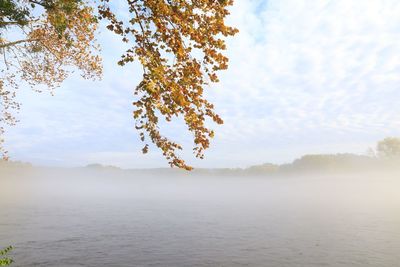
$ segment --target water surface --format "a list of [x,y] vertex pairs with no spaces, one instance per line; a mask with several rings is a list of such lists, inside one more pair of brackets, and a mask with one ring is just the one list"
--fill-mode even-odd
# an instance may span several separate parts
[[48,174],[2,174],[0,181],[0,246],[14,245],[15,249],[12,255],[16,262],[15,266],[119,266],[228,266],[399,266],[400,258],[400,175],[360,175],[283,177],[277,178],[245,177],[132,177],[128,174],[108,173],[103,175],[67,173],[62,175],[54,173]]

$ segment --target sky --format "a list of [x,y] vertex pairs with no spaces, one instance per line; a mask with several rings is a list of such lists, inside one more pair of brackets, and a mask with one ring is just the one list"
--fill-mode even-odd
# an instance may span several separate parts
[[[275,163],[286,163],[305,154],[346,152],[362,154],[379,140],[389,136],[400,136],[400,2],[396,0],[236,0],[227,23],[240,29],[240,33],[228,41],[229,69],[221,74],[221,82],[206,87],[206,94],[224,120],[224,125],[212,125],[216,133],[204,160],[195,159],[191,152],[192,144],[191,136],[179,122],[164,126],[166,135],[185,146],[182,157],[195,167],[245,167],[268,162]],[[135,129],[132,114],[134,97],[133,92],[142,75],[140,66],[136,63],[123,67],[116,66],[116,62],[125,49],[120,40],[103,28],[99,34],[104,63],[104,75],[102,80],[94,82],[81,79],[78,74],[71,75],[53,95],[47,92],[39,94],[23,87],[18,93],[18,98],[24,104],[18,116],[19,124],[6,132],[6,145],[12,159],[50,166],[82,166],[93,163],[97,163],[127,168],[169,167],[167,162],[156,147],[150,147],[150,152],[144,156],[141,152],[142,144]]]

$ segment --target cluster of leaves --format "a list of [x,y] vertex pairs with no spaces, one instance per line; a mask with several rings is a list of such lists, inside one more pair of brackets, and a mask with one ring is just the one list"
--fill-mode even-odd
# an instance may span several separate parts
[[23,25],[27,23],[29,12],[26,8],[23,8],[19,6],[12,0],[0,0],[0,28],[5,27],[11,23],[11,22],[15,22],[19,24],[19,25]]
[[[110,0],[91,0],[87,2],[83,0],[0,0],[1,9],[0,28],[0,66],[0,101],[2,108],[0,115],[0,149],[2,148],[4,125],[14,125],[16,121],[14,114],[19,108],[19,103],[15,102],[16,92],[23,81],[39,92],[40,84],[52,90],[65,80],[72,66],[81,70],[85,78],[95,78],[101,75],[102,69],[94,34],[98,24],[98,18],[108,20],[108,29],[121,36],[123,42],[132,43],[132,47],[125,52],[118,64],[122,66],[135,60],[139,61],[143,67],[143,78],[135,90],[137,101],[133,102],[135,109],[133,113],[141,140],[146,142],[142,153],[147,153],[150,141],[159,147],[171,166],[187,169],[192,169],[177,155],[177,151],[182,149],[181,145],[169,139],[160,132],[160,118],[170,122],[174,116],[183,118],[189,130],[194,136],[194,153],[196,157],[203,158],[204,150],[208,148],[214,133],[206,124],[208,119],[220,124],[224,121],[215,113],[213,105],[204,98],[203,90],[211,82],[218,82],[217,72],[227,68],[228,58],[222,54],[226,47],[224,38],[235,34],[238,30],[225,25],[225,18],[229,14],[228,9],[234,0],[126,0],[129,19],[120,20],[110,4]],[[15,40],[7,40],[6,33],[11,28],[14,38],[17,31],[22,38]],[[92,6],[98,2],[98,16],[95,16]],[[5,159],[6,151],[0,150]]]
[[12,264],[13,262],[13,260],[11,258],[7,257],[7,254],[14,248],[11,246],[8,247],[2,250],[0,250],[0,266],[8,266]]
[[[19,1],[9,0],[0,0],[5,8],[2,12],[0,22],[0,63],[1,67],[0,74],[0,101],[1,105],[0,116],[0,147],[3,158],[7,158],[7,154],[2,145],[4,130],[4,125],[14,125],[16,121],[14,114],[20,108],[19,103],[15,101],[17,89],[25,82],[38,92],[41,85],[51,91],[62,83],[70,72],[72,66],[81,70],[84,78],[95,78],[101,76],[102,69],[100,57],[96,53],[99,49],[95,41],[95,34],[98,23],[93,9],[85,2],[78,0],[44,0],[40,1],[32,0]],[[6,36],[8,31],[12,31],[13,40],[8,40]]]
[[[122,66],[135,60],[139,60],[143,68],[143,79],[135,90],[138,100],[133,103],[135,108],[133,115],[142,141],[148,139],[162,150],[163,154],[172,166],[190,170],[191,168],[177,155],[177,151],[182,149],[181,145],[162,135],[158,126],[160,118],[164,118],[168,122],[175,116],[183,118],[189,130],[194,135],[194,153],[196,157],[203,158],[204,150],[208,148],[214,132],[206,126],[206,117],[219,124],[223,123],[222,119],[215,113],[213,105],[204,98],[203,89],[211,82],[218,82],[217,71],[227,69],[228,58],[221,53],[226,47],[224,37],[233,36],[238,30],[225,25],[225,17],[229,14],[228,7],[233,4],[233,0],[198,0],[194,1],[174,0],[161,1],[157,0],[127,0],[128,9],[131,15],[129,21],[120,20],[109,4],[109,0],[101,0],[102,4],[99,8],[100,17],[109,21],[108,29],[121,36],[123,41],[134,44],[122,57],[118,64]],[[142,152],[147,153],[149,146],[147,141]]]

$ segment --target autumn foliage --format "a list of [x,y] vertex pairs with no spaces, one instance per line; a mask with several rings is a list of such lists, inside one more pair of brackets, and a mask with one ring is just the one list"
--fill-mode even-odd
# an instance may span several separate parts
[[[127,1],[131,18],[128,22],[118,18],[110,6],[108,0],[103,0],[99,10],[101,17],[111,23],[106,27],[121,36],[123,41],[134,45],[125,52],[118,64],[122,66],[135,60],[139,60],[143,67],[143,79],[135,90],[138,100],[133,103],[135,110],[132,114],[136,120],[136,127],[139,131],[141,140],[146,142],[147,138],[161,149],[171,166],[190,169],[183,160],[178,157],[177,151],[182,149],[181,145],[165,137],[160,131],[158,125],[160,118],[170,122],[173,116],[179,116],[183,117],[189,131],[193,133],[194,139],[194,152],[196,157],[203,158],[204,150],[208,148],[214,132],[205,125],[207,116],[220,125],[223,121],[214,111],[213,105],[204,98],[203,89],[211,82],[218,82],[217,71],[227,69],[228,58],[221,53],[226,47],[223,37],[234,35],[238,30],[225,25],[224,20],[229,13],[227,9],[234,1],[214,1],[207,0],[189,1],[160,1],[156,0],[138,1]],[[149,146],[147,142],[142,151],[147,152]]]
[[[70,0],[17,1],[5,0],[0,0],[2,9],[0,21],[0,50],[1,54],[0,89],[1,110],[0,117],[0,138],[4,135],[4,125],[15,126],[16,120],[14,113],[21,107],[15,99],[17,90],[24,83],[30,85],[35,91],[40,91],[44,88],[51,91],[58,86],[65,80],[72,69],[77,68],[82,71],[82,75],[86,78],[100,77],[102,70],[100,57],[96,53],[98,47],[95,43],[95,33],[97,26],[97,20],[92,8],[82,1]],[[2,145],[4,139],[0,139],[1,151],[3,158],[7,158],[7,154]],[[10,31],[12,36],[18,36],[11,40],[6,37]]]
[[[117,10],[113,10],[113,1],[106,0],[90,3],[77,0],[51,0],[33,1],[26,0],[27,4],[36,3],[31,8],[39,3],[45,12],[37,19],[29,16],[33,12],[27,7],[19,10],[22,15],[18,24],[25,29],[26,38],[17,43],[1,39],[0,48],[4,54],[17,60],[8,60],[3,63],[7,68],[2,73],[3,85],[0,90],[4,105],[2,121],[13,125],[15,121],[12,115],[8,116],[8,110],[18,108],[18,104],[12,101],[20,80],[26,81],[33,86],[43,84],[50,88],[57,86],[67,77],[67,66],[74,66],[81,70],[86,78],[98,77],[101,73],[100,59],[95,53],[97,49],[94,34],[98,23],[93,14],[92,4],[98,5],[98,18],[107,21],[107,28],[119,36],[123,42],[131,44],[130,48],[124,53],[118,63],[122,66],[134,61],[140,62],[143,67],[143,78],[133,91],[136,96],[133,115],[141,140],[145,142],[143,152],[147,153],[150,141],[157,146],[172,166],[187,169],[192,169],[176,153],[182,149],[181,145],[163,135],[159,129],[160,120],[170,121],[175,117],[183,118],[189,131],[193,134],[194,146],[193,150],[196,157],[203,158],[204,150],[208,148],[214,133],[206,124],[208,119],[220,124],[224,121],[215,113],[213,105],[205,99],[203,92],[208,84],[219,81],[217,72],[228,68],[228,58],[222,53],[226,48],[224,37],[232,36],[238,31],[234,28],[225,25],[225,18],[229,14],[228,7],[233,4],[233,0],[126,0],[126,8],[129,12],[129,18],[118,16]],[[2,19],[2,32],[12,20]],[[15,75],[15,69],[19,70],[20,75]],[[24,15],[24,10],[28,10],[28,15]],[[12,3],[12,0],[0,0]]]

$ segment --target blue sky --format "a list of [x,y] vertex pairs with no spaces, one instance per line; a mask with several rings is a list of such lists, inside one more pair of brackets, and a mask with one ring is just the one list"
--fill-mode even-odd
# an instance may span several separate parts
[[[204,160],[195,160],[191,154],[192,139],[181,123],[174,123],[165,128],[166,134],[182,144],[187,148],[182,154],[190,164],[200,167],[243,167],[266,162],[280,163],[289,162],[303,154],[312,153],[333,153],[344,152],[363,153],[385,136],[400,136],[400,2],[396,0],[336,0],[332,1],[300,0],[236,0],[228,22],[241,30],[237,36],[228,40],[229,70],[221,74],[221,82],[207,88],[206,93],[226,123],[221,126],[215,125],[216,135]],[[149,154],[143,156],[140,151],[142,145],[133,126],[132,110],[133,90],[141,77],[141,69],[136,63],[122,68],[115,65],[124,48],[114,35],[103,30],[99,37],[103,50],[105,71],[103,81],[95,82],[82,80],[76,73],[51,95],[46,93],[39,94],[26,89],[19,90],[19,99],[24,104],[18,116],[21,122],[7,133],[7,147],[13,159],[45,165],[66,166],[78,166],[94,163],[110,164],[126,168],[164,167],[168,165],[157,149],[152,148]]]

